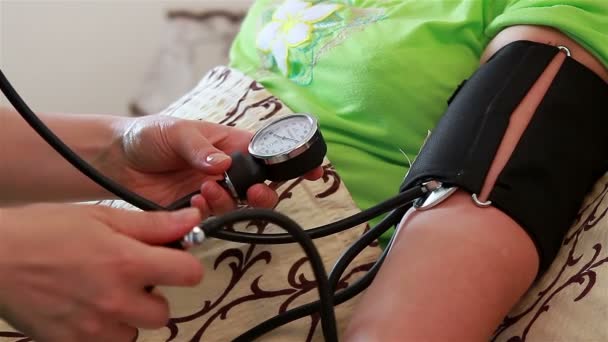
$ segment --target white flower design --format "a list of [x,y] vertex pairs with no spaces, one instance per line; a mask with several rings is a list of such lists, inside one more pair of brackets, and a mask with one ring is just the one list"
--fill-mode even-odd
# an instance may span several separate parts
[[271,22],[266,25],[260,32],[258,36],[257,43],[258,48],[267,53],[271,53],[279,69],[283,75],[287,76],[289,71],[288,62],[288,54],[289,48],[298,46],[310,41],[314,23],[321,21],[328,17],[342,6],[338,4],[317,4],[313,6],[310,2],[295,0],[288,0],[277,8],[273,15]]

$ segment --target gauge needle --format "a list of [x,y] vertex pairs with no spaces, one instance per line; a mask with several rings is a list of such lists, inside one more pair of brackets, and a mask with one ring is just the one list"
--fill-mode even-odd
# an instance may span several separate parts
[[277,137],[283,140],[291,140],[297,142],[297,140],[295,139],[290,138],[279,135],[273,132],[273,133],[270,134],[275,135],[273,136]]
[[297,140],[296,136],[288,127],[287,132],[291,137],[292,138],[295,140]]

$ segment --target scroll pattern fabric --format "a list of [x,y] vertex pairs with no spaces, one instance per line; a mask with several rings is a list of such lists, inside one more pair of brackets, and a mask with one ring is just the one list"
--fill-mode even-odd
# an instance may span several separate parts
[[[228,341],[257,324],[279,313],[317,299],[316,284],[306,258],[298,245],[247,245],[211,239],[192,251],[204,264],[206,272],[203,282],[194,288],[158,288],[167,296],[171,306],[172,317],[166,328],[152,331],[141,331],[137,341]],[[498,328],[492,340],[503,342],[528,341],[608,341],[608,330],[604,321],[608,314],[608,253],[605,248],[608,237],[608,176],[599,180],[591,192],[563,243],[560,253],[550,269],[529,291]],[[210,71],[197,87],[167,108],[162,114],[194,120],[205,120],[254,131],[270,119],[293,113],[286,106],[258,83],[233,69],[219,67]],[[323,165],[325,173],[323,178],[315,182],[302,179],[269,184],[279,195],[278,211],[286,214],[305,227],[315,227],[359,212],[330,161],[326,159]],[[322,341],[318,315],[312,315],[265,335],[263,341]],[[367,226],[362,226],[315,241],[328,270],[345,249],[360,236]],[[339,288],[344,288],[360,277],[369,269],[380,253],[380,249],[374,244],[364,250],[342,277]],[[0,341],[25,342],[31,340],[0,321]],[[356,304],[356,298],[336,308],[340,331],[344,329]],[[261,222],[252,222],[235,228],[251,232],[279,232],[278,228],[265,225]],[[134,209],[121,201],[105,201],[97,204]]]

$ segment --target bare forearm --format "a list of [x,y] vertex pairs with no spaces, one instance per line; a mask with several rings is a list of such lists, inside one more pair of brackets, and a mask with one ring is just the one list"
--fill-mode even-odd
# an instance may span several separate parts
[[[111,197],[108,193],[84,176],[54,150],[12,109],[2,108],[0,112],[0,128],[3,132],[0,136],[0,160],[2,160],[0,174],[0,204],[5,205],[36,201],[63,201],[90,200]],[[109,152],[109,147],[116,142],[118,129],[127,123],[127,118],[94,115],[39,114],[42,121],[75,152],[88,162],[98,167]]]
[[360,304],[363,310],[358,311],[350,325],[347,341],[423,341],[427,342],[458,341],[482,342],[487,340],[513,305],[525,292],[534,278],[538,261],[534,245],[524,231],[517,226],[509,217],[492,208],[478,208],[472,204],[470,195],[461,192],[454,195],[430,212],[414,212],[403,221],[401,230],[387,260]]

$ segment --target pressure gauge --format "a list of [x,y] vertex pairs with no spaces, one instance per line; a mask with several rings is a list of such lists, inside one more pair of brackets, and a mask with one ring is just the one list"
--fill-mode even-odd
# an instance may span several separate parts
[[256,157],[266,161],[267,165],[281,162],[289,158],[309,146],[310,141],[317,131],[317,124],[314,117],[304,114],[300,114],[281,118],[262,127],[253,137],[249,145],[249,153]]
[[326,153],[326,145],[320,132],[316,118],[309,114],[295,114],[280,118],[259,129],[252,139],[249,145],[249,153],[257,160],[266,166],[269,180],[278,181],[291,179],[302,175],[320,165]]
[[232,166],[226,173],[222,185],[230,191],[235,198],[242,200],[246,198],[246,191],[252,185],[266,180],[275,181],[285,181],[299,177],[321,165],[327,151],[326,144],[320,131],[317,119],[312,115],[305,113],[299,113],[286,116],[273,120],[262,127],[254,134],[248,147],[249,156],[239,153],[232,154]]

